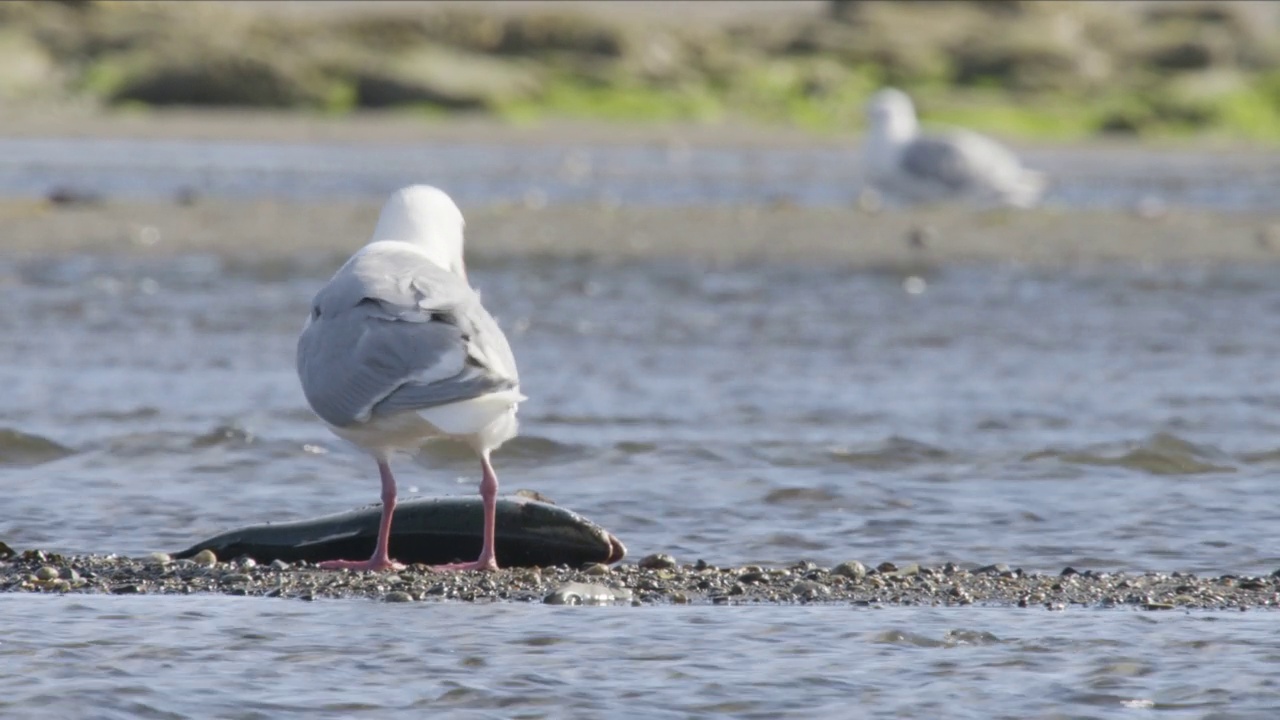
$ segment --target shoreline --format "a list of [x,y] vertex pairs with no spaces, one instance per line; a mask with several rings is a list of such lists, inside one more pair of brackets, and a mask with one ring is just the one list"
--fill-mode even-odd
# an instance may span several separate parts
[[[331,143],[381,145],[448,142],[521,146],[555,144],[583,146],[635,145],[648,146],[684,146],[731,149],[859,150],[864,136],[861,125],[819,132],[792,125],[763,123],[744,118],[728,118],[716,121],[633,121],[556,117],[516,120],[483,113],[463,113],[447,116],[430,115],[416,109],[360,110],[335,115],[316,111],[245,108],[188,108],[107,109],[84,106],[37,106],[8,108],[0,121],[0,139],[30,139],[163,140],[282,143]],[[1160,152],[1211,153],[1248,159],[1272,145],[1260,141],[1209,135],[1136,137],[1107,135],[1072,139],[1039,139],[988,133],[1015,150],[1095,154]]]
[[[751,263],[830,263],[851,268],[897,268],[914,273],[960,263],[1012,263],[1043,267],[1067,267],[1100,263],[1199,264],[1271,263],[1280,260],[1280,228],[1273,214],[1262,212],[1214,212],[1173,207],[1155,219],[1124,211],[1035,211],[976,213],[959,208],[941,208],[909,213],[870,213],[854,207],[800,207],[778,202],[768,206],[643,207],[588,205],[556,205],[539,208],[513,204],[466,207],[468,254],[477,265],[514,260],[583,259],[609,262],[670,259],[722,264]],[[313,264],[323,272],[361,245],[377,217],[381,201],[296,202],[268,200],[195,199],[192,203],[107,201],[60,205],[47,200],[0,200],[0,220],[7,224],[9,257],[20,261],[89,253],[148,259],[210,254],[238,265],[283,261],[305,270]]]
[[[916,95],[926,118],[1011,137],[1071,139],[1113,134],[1129,137],[1233,137],[1267,141],[1280,134],[1269,78],[1280,58],[1280,43],[1258,29],[1274,25],[1276,13],[1264,3],[1218,2],[1214,12],[1175,3],[1120,4],[1024,2],[915,4],[771,0],[730,7],[717,3],[683,3],[673,15],[667,2],[368,2],[219,4],[195,1],[177,11],[168,5],[89,1],[73,3],[13,3],[0,6],[0,17],[13,32],[0,46],[8,72],[0,73],[0,100],[45,114],[183,107],[272,108],[334,116],[380,108],[400,108],[438,116],[475,113],[501,118],[583,118],[694,122],[738,117],[772,126],[801,126],[821,135],[863,125],[861,103],[879,86],[892,83]],[[226,28],[211,37],[207,27]],[[290,52],[278,52],[285,37]]]
[[665,554],[611,567],[596,564],[580,569],[558,567],[441,574],[417,564],[397,573],[360,573],[321,571],[306,563],[261,566],[248,559],[220,562],[214,555],[174,561],[161,552],[142,559],[107,556],[65,556],[29,550],[0,561],[0,593],[151,595],[202,594],[279,598],[308,601],[319,599],[358,599],[389,602],[514,602],[578,605],[764,605],[837,604],[858,607],[911,606],[962,606],[1061,609],[1076,607],[1100,609],[1173,610],[1274,609],[1280,606],[1280,573],[1258,577],[1233,576],[1203,577],[1180,573],[1098,573],[1067,568],[1055,575],[1027,573],[1004,564],[963,567],[950,563],[940,567],[898,566],[887,562],[871,568],[853,560],[827,569],[802,560],[787,567],[718,567],[702,562],[681,565]]

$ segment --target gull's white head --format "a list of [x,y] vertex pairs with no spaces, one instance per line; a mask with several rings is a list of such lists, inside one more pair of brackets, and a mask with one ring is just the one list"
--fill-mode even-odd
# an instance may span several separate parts
[[392,240],[412,243],[421,247],[435,263],[465,279],[466,275],[464,256],[464,233],[465,221],[458,207],[444,191],[429,185],[412,185],[400,189],[393,193],[383,206],[370,242]]
[[908,141],[918,133],[918,122],[914,105],[909,96],[896,88],[885,88],[873,94],[866,103],[866,112],[869,131],[874,136],[897,142]]

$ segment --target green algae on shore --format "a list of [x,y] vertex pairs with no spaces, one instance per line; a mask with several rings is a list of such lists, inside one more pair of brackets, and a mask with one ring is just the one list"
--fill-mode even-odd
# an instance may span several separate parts
[[602,120],[719,122],[737,117],[820,132],[846,132],[862,127],[861,102],[882,83],[897,84],[915,95],[926,122],[969,125],[979,130],[1033,138],[1076,139],[1104,132],[1158,136],[1204,135],[1255,140],[1280,138],[1280,39],[1263,29],[1275,23],[1267,4],[1234,2],[1118,4],[1008,0],[1002,2],[798,4],[794,10],[743,14],[714,22],[686,20],[684,14],[627,12],[601,3],[523,9],[478,4],[398,4],[333,12],[265,12],[249,4],[77,2],[0,4],[0,99],[42,103],[89,103],[134,107],[185,105],[275,108],[341,114],[355,108],[413,108],[430,113],[479,112],[517,122],[552,117]]

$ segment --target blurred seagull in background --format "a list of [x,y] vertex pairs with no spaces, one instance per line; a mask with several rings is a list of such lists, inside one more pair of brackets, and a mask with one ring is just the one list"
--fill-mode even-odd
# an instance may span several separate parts
[[337,560],[319,564],[324,569],[383,570],[403,567],[390,558],[388,545],[397,492],[388,459],[396,451],[414,452],[430,438],[445,437],[467,442],[481,459],[484,530],[482,550],[477,561],[438,567],[447,570],[497,570],[494,541],[498,484],[489,453],[517,434],[516,408],[526,398],[521,392],[514,358],[505,336],[468,282],[463,257],[463,215],[447,194],[435,187],[416,185],[397,190],[384,205],[370,243],[354,254],[316,295],[297,347],[297,369],[308,404],[335,434],[368,452],[377,462],[381,479],[382,516],[374,554],[366,561]]
[[905,93],[894,88],[885,88],[872,95],[866,106],[868,129],[864,143],[864,160],[869,186],[886,196],[907,203],[927,203],[951,200],[964,200],[1023,208],[1035,206],[1046,187],[1047,179],[1043,173],[1026,169],[1009,149],[989,138],[960,128],[940,135],[922,135],[913,102]]

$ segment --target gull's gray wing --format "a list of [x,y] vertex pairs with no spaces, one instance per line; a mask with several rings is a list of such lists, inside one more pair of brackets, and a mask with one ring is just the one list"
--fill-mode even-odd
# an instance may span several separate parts
[[297,368],[307,400],[322,419],[338,428],[369,420],[369,416],[434,407],[518,387],[518,378],[513,356],[504,334],[465,281],[431,262],[411,246],[401,243],[374,243],[355,255],[315,297],[311,316],[298,341]]
[[972,171],[970,160],[960,145],[949,138],[939,138],[921,137],[909,143],[903,150],[900,161],[903,172],[914,180],[937,184],[951,191],[960,191],[966,188],[972,180]]

